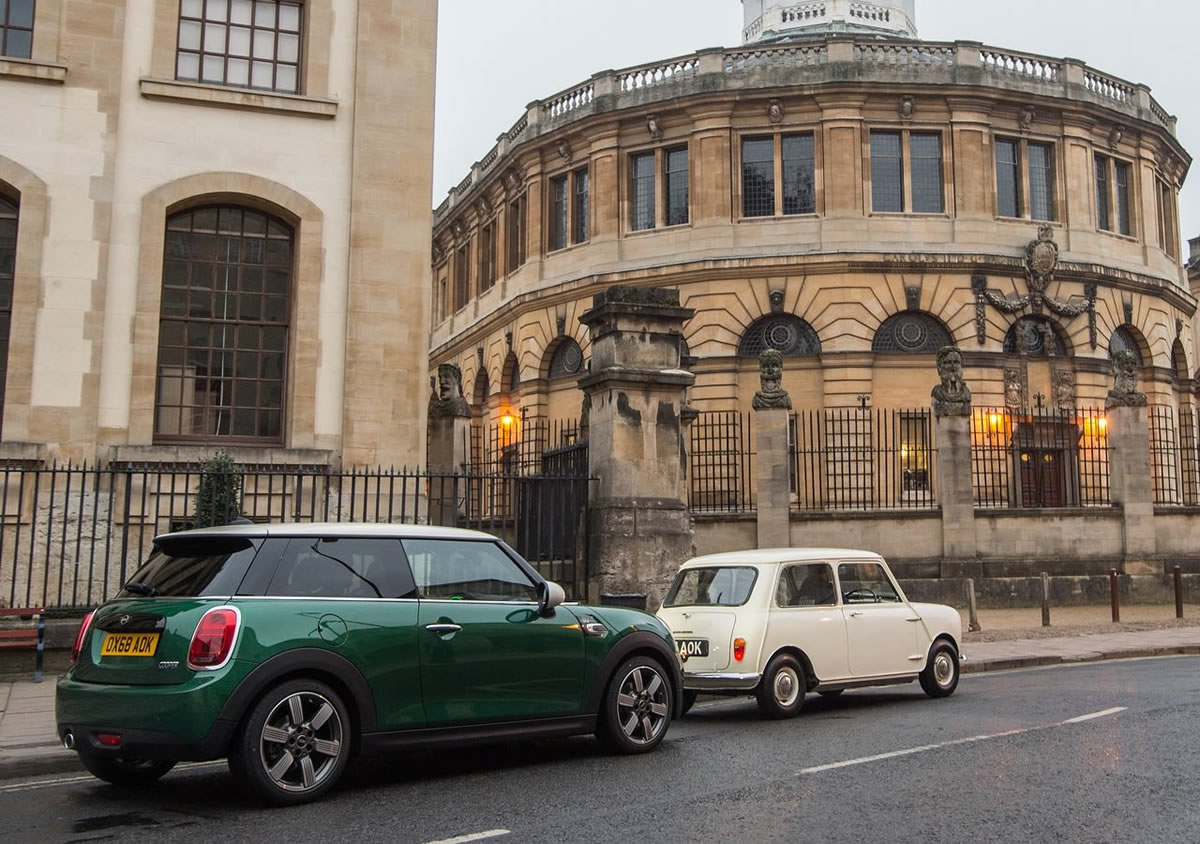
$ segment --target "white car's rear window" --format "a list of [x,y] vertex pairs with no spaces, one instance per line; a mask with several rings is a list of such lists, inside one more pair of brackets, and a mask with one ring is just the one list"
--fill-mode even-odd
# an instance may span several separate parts
[[687,569],[678,573],[663,606],[740,606],[748,601],[759,573],[755,567],[723,566]]

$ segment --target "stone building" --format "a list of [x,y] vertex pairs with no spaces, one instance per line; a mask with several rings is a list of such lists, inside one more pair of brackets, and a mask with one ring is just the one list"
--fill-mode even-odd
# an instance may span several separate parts
[[3,402],[0,458],[39,465],[54,458],[139,464],[187,463],[222,444],[242,463],[371,465],[420,462],[425,447],[426,355],[436,0],[305,2],[301,0],[11,0],[0,14],[0,298],[6,365],[0,368]]
[[[1181,258],[1177,195],[1192,160],[1176,138],[1175,120],[1144,85],[1119,79],[1076,59],[1042,56],[975,43],[919,41],[913,0],[781,2],[746,0],[742,44],[597,74],[574,87],[532,103],[434,211],[430,365],[458,364],[479,425],[517,417],[551,419],[576,417],[593,344],[582,316],[597,293],[613,285],[678,289],[681,306],[695,313],[681,326],[681,356],[696,377],[687,401],[699,411],[750,420],[762,350],[777,349],[784,357],[783,385],[798,413],[790,436],[792,460],[803,448],[805,419],[817,419],[827,439],[842,436],[840,454],[879,451],[880,427],[832,420],[870,409],[895,411],[901,492],[937,493],[908,481],[932,472],[933,422],[926,415],[940,347],[957,345],[974,399],[973,443],[1000,430],[1012,461],[1032,458],[1017,442],[1038,432],[1076,444],[1036,452],[1048,465],[1075,455],[1090,436],[1101,452],[1105,420],[1019,423],[1028,414],[1103,412],[1118,350],[1133,352],[1139,389],[1181,425],[1191,425],[1197,338],[1193,330],[1196,300]],[[848,528],[877,549],[926,560],[944,557],[941,535],[910,514],[850,524],[804,510],[844,510],[835,494],[819,507],[806,507],[798,476],[792,486],[793,542],[845,544]],[[1003,492],[1026,509],[1075,508],[1067,536],[1086,535],[1090,517],[1077,468],[1035,478],[1013,463],[1011,483],[1055,487],[1048,493]],[[755,544],[751,519],[708,519],[690,486],[698,551]],[[987,535],[993,543],[1031,533],[1029,525],[1010,520]],[[837,447],[821,443],[821,483],[832,483]],[[880,495],[875,473],[872,509],[904,509],[901,495]],[[724,490],[737,480],[730,469],[715,485]]]

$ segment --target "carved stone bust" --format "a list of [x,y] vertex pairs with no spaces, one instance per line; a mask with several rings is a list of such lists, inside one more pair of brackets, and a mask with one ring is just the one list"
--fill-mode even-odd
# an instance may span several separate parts
[[462,392],[462,378],[461,371],[457,365],[445,363],[439,365],[437,377],[440,395],[432,404],[429,410],[429,415],[434,418],[445,418],[450,417],[471,418],[471,409]]
[[936,416],[969,416],[971,412],[972,395],[965,382],[962,365],[961,350],[955,346],[945,346],[937,353],[937,367],[941,383],[933,388],[931,392],[933,410]]
[[1125,349],[1117,352],[1113,358],[1114,378],[1115,382],[1114,388],[1109,391],[1106,401],[1106,408],[1121,407],[1144,407],[1148,403],[1146,394],[1136,391],[1137,367],[1136,359],[1131,351]]
[[767,349],[760,355],[760,370],[761,390],[755,394],[752,404],[753,409],[757,410],[768,409],[792,409],[791,397],[781,386],[783,363],[782,353],[776,349]]

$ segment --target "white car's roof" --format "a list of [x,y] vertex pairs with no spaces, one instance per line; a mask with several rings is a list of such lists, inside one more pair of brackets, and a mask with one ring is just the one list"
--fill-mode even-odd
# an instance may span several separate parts
[[272,523],[268,524],[242,524],[198,529],[162,535],[159,539],[170,538],[211,536],[216,537],[245,537],[249,538],[273,536],[296,537],[391,537],[415,539],[435,538],[444,539],[495,540],[494,536],[483,532],[464,529],[421,525],[349,523]]
[[752,549],[714,554],[694,558],[685,562],[680,568],[688,568],[718,565],[761,565],[794,562],[815,561],[827,561],[841,559],[870,559],[880,557],[877,553],[863,550],[824,548],[778,548],[774,549]]

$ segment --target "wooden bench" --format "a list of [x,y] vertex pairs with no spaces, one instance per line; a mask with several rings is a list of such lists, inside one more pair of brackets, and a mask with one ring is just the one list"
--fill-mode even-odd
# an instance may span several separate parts
[[37,622],[36,627],[16,628],[0,628],[0,648],[36,647],[36,655],[34,682],[42,682],[44,651],[45,629],[45,614],[43,608],[0,608],[0,617],[17,617],[22,620],[32,620],[36,617]]

